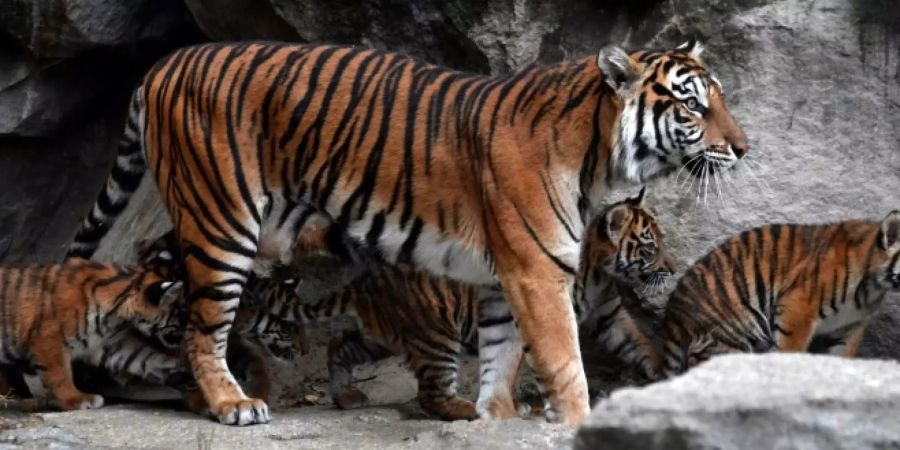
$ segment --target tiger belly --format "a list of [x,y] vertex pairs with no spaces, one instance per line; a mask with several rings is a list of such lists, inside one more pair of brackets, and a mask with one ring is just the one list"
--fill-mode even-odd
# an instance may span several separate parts
[[[409,264],[417,270],[426,272],[434,276],[442,276],[466,283],[480,285],[496,283],[489,260],[484,249],[479,247],[468,245],[454,238],[441,233],[432,227],[414,219],[403,228],[390,217],[383,219],[370,214],[362,219],[349,224],[347,231],[351,238],[361,243],[375,247],[388,262],[399,264]],[[374,225],[381,230],[373,244],[369,234]]]

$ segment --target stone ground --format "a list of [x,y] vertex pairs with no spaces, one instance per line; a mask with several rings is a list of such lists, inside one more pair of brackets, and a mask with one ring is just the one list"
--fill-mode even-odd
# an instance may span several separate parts
[[439,448],[480,448],[489,449],[512,448],[562,448],[571,446],[572,431],[561,425],[552,425],[540,420],[512,420],[500,422],[444,422],[426,419],[413,404],[372,407],[357,411],[340,411],[328,406],[299,407],[275,411],[271,424],[243,428],[223,426],[187,412],[177,412],[165,407],[150,405],[112,405],[99,410],[37,414],[32,416],[10,413],[0,414],[0,448],[20,449],[52,448],[63,449],[98,448],[171,449],[178,448],[214,449],[225,448],[308,448],[312,449]]

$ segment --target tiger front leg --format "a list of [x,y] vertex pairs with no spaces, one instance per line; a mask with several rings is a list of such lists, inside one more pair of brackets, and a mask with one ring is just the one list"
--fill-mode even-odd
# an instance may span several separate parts
[[571,298],[574,281],[572,277],[552,263],[546,264],[532,259],[526,269],[515,272],[504,272],[498,264],[498,273],[509,305],[519,327],[524,344],[527,359],[535,371],[539,382],[544,388],[554,409],[559,415],[561,422],[571,426],[578,426],[590,410],[587,383],[580,352],[577,326]]
[[828,354],[842,356],[849,358],[854,358],[856,357],[866,329],[867,323],[868,322],[864,321],[849,328],[839,342],[828,348]]
[[[39,345],[32,349],[34,364],[39,367],[38,374],[40,379],[52,400],[50,403],[57,408],[64,410],[93,409],[103,407],[104,399],[100,395],[84,393],[75,386],[71,368],[71,361],[69,352],[60,345],[50,345]],[[55,341],[52,336],[48,336],[47,342]]]
[[654,345],[652,339],[623,305],[620,298],[607,299],[598,309],[597,339],[606,351],[613,353],[624,363],[639,370],[647,378],[653,380],[661,377],[663,363],[661,354]]
[[335,405],[342,409],[355,409],[364,407],[368,405],[368,398],[366,394],[353,386],[353,370],[354,366],[368,362],[373,362],[384,359],[393,355],[389,350],[371,339],[364,337],[358,330],[348,332],[338,332],[329,343],[327,364],[329,373],[330,394]]
[[818,318],[818,306],[815,302],[809,301],[799,289],[783,295],[779,302],[780,309],[776,318],[777,329],[776,334],[776,339],[778,350],[784,352],[803,352],[808,350],[813,337]]

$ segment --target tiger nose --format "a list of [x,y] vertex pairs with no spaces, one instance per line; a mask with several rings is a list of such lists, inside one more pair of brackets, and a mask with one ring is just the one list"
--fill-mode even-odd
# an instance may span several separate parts
[[750,147],[748,143],[744,143],[737,145],[732,145],[732,149],[738,159],[743,158],[748,152]]

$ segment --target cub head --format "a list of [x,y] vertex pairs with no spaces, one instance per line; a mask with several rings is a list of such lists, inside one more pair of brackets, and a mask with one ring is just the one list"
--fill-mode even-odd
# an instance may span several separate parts
[[157,272],[171,279],[186,279],[186,273],[182,261],[179,245],[176,237],[174,231],[170,231],[157,238],[141,240],[136,245],[137,259],[138,263],[144,266],[151,267]]
[[883,262],[876,266],[876,280],[882,287],[890,291],[896,292],[900,292],[900,210],[894,210],[883,219],[880,225],[880,230],[877,244],[884,253],[885,258]]
[[665,247],[663,239],[664,234],[652,214],[644,205],[645,188],[636,197],[625,199],[606,208],[593,222],[584,255],[587,265],[592,268],[594,279],[603,276],[597,271],[601,270],[621,283],[633,288],[637,294],[648,296],[657,294],[675,273],[675,264]]
[[618,137],[613,149],[613,159],[626,181],[643,182],[684,167],[694,175],[705,177],[714,172],[730,168],[749,151],[749,145],[746,136],[726,107],[722,86],[706,67],[700,58],[703,48],[701,44],[692,40],[674,49],[659,51],[646,50],[629,53],[619,47],[611,45],[605,46],[599,53],[597,62],[605,83],[614,91],[620,111],[617,129]]
[[[283,360],[291,360],[296,356],[305,354],[307,350],[305,342],[305,331],[302,325],[283,320],[278,315],[270,313],[268,305],[253,305],[248,303],[240,306],[236,314],[233,331],[239,333],[243,336],[262,345],[270,355]],[[278,285],[282,283],[267,283],[271,285]]]
[[155,338],[166,347],[175,348],[181,344],[186,324],[187,303],[184,299],[184,282],[167,280],[156,274],[147,274],[140,292],[141,299],[133,317],[132,322],[135,328],[147,337]]
[[284,360],[291,360],[297,356],[306,354],[307,350],[305,342],[305,334],[302,325],[286,322],[273,317],[269,319],[275,323],[267,330],[259,333],[254,336],[263,344],[269,353],[276,358]]

